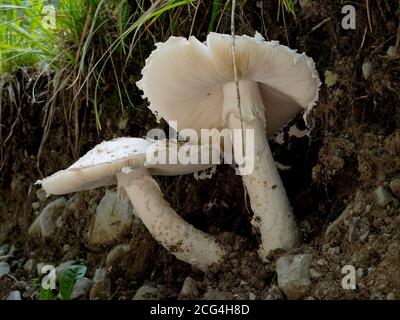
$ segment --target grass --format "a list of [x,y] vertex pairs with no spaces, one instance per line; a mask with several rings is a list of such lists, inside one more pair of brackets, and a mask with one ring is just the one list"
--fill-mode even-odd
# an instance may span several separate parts
[[132,55],[142,36],[152,37],[151,30],[159,20],[163,20],[162,28],[166,26],[165,20],[169,19],[169,29],[172,34],[177,23],[175,18],[182,8],[186,10],[192,8],[194,0],[156,0],[151,2],[147,0],[128,1],[124,0],[51,0],[56,12],[55,28],[48,28],[47,12],[43,9],[51,1],[33,0],[4,0],[0,6],[0,75],[7,72],[12,73],[17,69],[23,67],[32,67],[41,74],[52,72],[51,81],[49,85],[50,96],[47,100],[44,115],[44,129],[42,142],[39,148],[38,161],[45,142],[49,134],[55,108],[59,105],[63,106],[68,132],[69,144],[75,157],[79,156],[82,114],[86,115],[88,108],[92,108],[97,129],[101,131],[101,99],[99,99],[99,92],[105,93],[107,87],[115,85],[122,114],[126,113],[126,107],[135,108],[131,97],[128,69],[133,60],[140,60]]

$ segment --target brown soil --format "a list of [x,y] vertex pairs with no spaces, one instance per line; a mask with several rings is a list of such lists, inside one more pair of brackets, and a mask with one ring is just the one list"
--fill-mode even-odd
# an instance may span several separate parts
[[[375,299],[400,298],[400,199],[391,193],[391,202],[382,208],[377,203],[373,192],[379,185],[389,190],[389,183],[400,175],[400,58],[388,58],[386,51],[398,38],[400,8],[396,1],[370,2],[372,32],[369,27],[364,1],[357,1],[357,30],[343,30],[340,25],[342,1],[316,0],[305,10],[296,5],[297,16],[286,15],[286,30],[282,20],[276,21],[276,1],[247,1],[241,13],[243,19],[236,32],[252,34],[256,29],[269,39],[275,39],[313,57],[323,83],[326,69],[338,74],[338,81],[332,87],[321,86],[319,101],[309,116],[310,138],[287,137],[284,145],[272,142],[276,160],[292,168],[281,174],[303,234],[303,245],[288,252],[274,252],[266,263],[259,260],[257,253],[258,235],[254,233],[250,224],[252,213],[245,198],[241,180],[230,166],[219,166],[212,179],[196,180],[191,176],[157,178],[168,202],[188,221],[200,229],[215,235],[233,248],[232,255],[219,267],[214,265],[208,272],[203,273],[176,259],[157,243],[142,225],[136,225],[121,243],[131,243],[131,251],[108,271],[112,284],[113,299],[131,299],[138,288],[145,283],[163,286],[162,299],[176,299],[187,275],[196,280],[199,288],[199,299],[225,298],[230,299],[248,299],[253,295],[258,299],[283,299],[284,295],[277,287],[275,262],[282,254],[313,253],[313,275],[309,292],[305,297],[320,299]],[[88,276],[92,277],[97,266],[104,265],[106,256],[113,246],[99,248],[88,245],[86,236],[95,206],[104,194],[105,189],[78,193],[76,209],[64,213],[65,225],[53,240],[45,243],[28,237],[27,231],[36,216],[31,203],[37,202],[35,181],[67,166],[74,161],[67,108],[56,107],[48,136],[39,159],[38,153],[44,131],[42,122],[49,110],[44,104],[51,94],[50,74],[39,77],[36,70],[20,70],[14,76],[4,75],[0,82],[1,104],[0,243],[12,243],[17,249],[10,263],[13,276],[19,280],[29,281],[38,276],[29,274],[22,267],[32,256],[36,262],[46,261],[56,264],[70,259],[81,260],[88,266]],[[140,98],[140,93],[135,91],[138,110],[128,110],[128,126],[124,129],[119,128],[120,113],[114,107],[116,91],[111,85],[103,94],[101,115],[103,128],[99,133],[96,129],[92,107],[81,108],[82,127],[79,153],[83,154],[99,142],[121,136],[142,136],[151,128],[159,126]],[[359,272],[356,290],[342,290],[342,266],[352,264]],[[15,281],[5,276],[0,282],[0,298],[12,289]],[[367,57],[372,64],[372,71],[367,80],[363,76],[362,65]],[[326,230],[347,207],[349,212],[327,235]],[[229,33],[229,19],[222,19],[219,32]],[[132,73],[139,78],[140,64],[133,64]],[[33,100],[31,94],[33,86],[42,99]],[[56,197],[51,197],[40,203],[40,210]],[[66,243],[72,248],[66,255],[62,250]],[[197,35],[204,40],[205,31],[203,26]],[[292,122],[304,127],[300,116]],[[181,35],[188,35],[188,30],[183,26]],[[146,53],[154,49],[150,43]],[[263,10],[256,5],[263,2]]]

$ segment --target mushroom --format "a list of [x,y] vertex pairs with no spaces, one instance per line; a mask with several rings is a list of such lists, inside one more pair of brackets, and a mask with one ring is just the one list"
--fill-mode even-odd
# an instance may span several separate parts
[[37,181],[47,193],[56,195],[80,191],[113,184],[117,184],[124,189],[131,201],[136,213],[156,240],[179,259],[184,261],[204,271],[212,264],[220,262],[225,254],[225,249],[210,235],[198,230],[181,218],[164,198],[158,185],[151,175],[179,175],[191,173],[207,169],[212,165],[196,164],[159,164],[154,161],[154,153],[168,151],[168,146],[159,144],[138,138],[120,138],[111,141],[103,142],[91,150],[67,169],[59,171],[44,179]]
[[[178,131],[188,127],[195,130],[229,128],[232,132],[236,129],[254,129],[254,169],[251,174],[243,175],[243,181],[249,195],[253,214],[252,224],[260,230],[262,242],[259,253],[263,258],[272,250],[279,248],[290,248],[298,243],[299,235],[293,213],[269,146],[266,133],[271,136],[300,111],[309,111],[317,101],[320,81],[312,59],[274,41],[267,42],[257,33],[255,37],[244,36],[236,36],[235,43],[237,80],[234,76],[234,65],[232,55],[233,38],[229,35],[210,33],[204,44],[192,36],[188,39],[180,37],[171,37],[164,43],[156,43],[157,47],[148,58],[142,72],[142,79],[136,84],[144,93],[143,97],[148,99],[150,108],[155,115],[169,121],[176,121]],[[237,107],[240,96],[240,109]],[[246,137],[246,130],[242,134]]]

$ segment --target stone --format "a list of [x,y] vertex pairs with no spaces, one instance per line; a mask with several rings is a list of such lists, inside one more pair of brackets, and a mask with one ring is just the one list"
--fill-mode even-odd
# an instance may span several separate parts
[[372,70],[372,64],[369,60],[365,59],[362,65],[362,72],[365,79],[368,79],[370,77]]
[[157,300],[158,298],[158,289],[155,287],[147,285],[144,285],[138,289],[135,294],[132,300]]
[[132,206],[128,197],[123,197],[122,199],[118,199],[117,193],[113,191],[107,191],[97,208],[89,230],[89,243],[92,245],[106,245],[114,242],[119,239],[128,232],[132,224],[134,217]]
[[311,285],[310,274],[310,270],[312,258],[312,254],[301,254],[293,256],[285,256],[278,259],[276,265],[276,271],[278,275],[278,284],[279,288],[283,291],[287,298],[291,300],[298,299],[302,297],[306,294],[309,289]]
[[278,286],[274,285],[272,287],[268,288],[268,289],[264,298],[264,300],[284,300],[284,297],[282,292],[279,288]]
[[10,249],[10,245],[9,244],[5,244],[1,246],[0,247],[0,256],[7,255],[9,253]]
[[94,283],[90,291],[90,300],[107,300],[110,298],[111,292],[111,283],[110,278],[106,277]]
[[1,279],[4,275],[5,276],[10,273],[10,265],[6,262],[0,262],[0,277]]
[[26,273],[31,274],[33,272],[35,265],[34,260],[32,259],[28,259],[30,260],[27,260],[23,267]]
[[249,295],[249,300],[256,300],[256,295],[254,293],[250,292]]
[[62,214],[66,204],[66,200],[63,196],[49,203],[42,211],[36,219],[29,229],[29,234],[33,236],[36,235],[41,237],[44,239],[50,239],[54,235],[56,228],[56,224],[57,220]]
[[325,84],[329,87],[335,85],[338,79],[338,75],[332,71],[326,70],[325,73]]
[[389,46],[389,47],[387,51],[387,55],[391,58],[395,58],[397,55],[397,47],[395,46]]
[[16,290],[12,291],[8,294],[8,295],[5,300],[22,300],[21,294],[20,291]]
[[130,248],[129,244],[120,244],[112,249],[108,254],[106,258],[106,265],[109,266],[113,265],[114,264],[120,260],[130,249]]
[[89,291],[92,288],[93,284],[92,280],[89,279],[85,277],[83,277],[77,281],[75,285],[72,293],[70,299],[76,299],[85,296]]
[[352,207],[353,209],[354,203],[352,202],[350,202],[346,207],[344,210],[337,219],[332,222],[327,228],[325,232],[325,236],[327,236],[337,231],[339,226],[345,222],[345,220],[349,217]]
[[316,270],[312,268],[310,270],[310,277],[313,279],[318,279],[322,277],[322,273],[321,273]]
[[389,203],[392,199],[392,197],[390,193],[382,186],[378,186],[374,191],[375,198],[377,203],[381,208],[385,208]]
[[190,277],[187,277],[184,281],[181,291],[178,297],[179,300],[192,300],[196,299],[199,295],[199,293],[197,283],[195,280]]
[[400,198],[400,178],[395,178],[397,179],[393,179],[390,183],[390,185],[389,185],[391,190],[393,194]]
[[94,283],[98,282],[106,278],[106,276],[107,272],[105,268],[99,268],[95,270],[95,274],[93,280]]

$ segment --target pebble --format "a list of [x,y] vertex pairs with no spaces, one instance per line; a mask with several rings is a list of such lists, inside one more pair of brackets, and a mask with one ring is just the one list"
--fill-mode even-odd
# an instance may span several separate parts
[[387,55],[391,58],[395,58],[397,54],[397,50],[396,46],[389,46],[388,50],[387,51]]
[[147,285],[143,285],[137,290],[132,300],[156,300],[158,297],[158,291],[156,287],[151,286]]
[[397,179],[393,179],[390,183],[390,188],[393,194],[400,198],[400,178],[395,178]]
[[29,274],[31,274],[33,272],[35,265],[35,264],[33,259],[28,259],[30,260],[27,260],[23,267],[24,270]]
[[391,195],[383,186],[378,186],[374,191],[375,198],[377,202],[377,203],[381,208],[385,208],[388,203],[392,200],[392,196]]
[[9,244],[5,244],[1,246],[0,247],[0,256],[7,255],[9,253],[10,249],[10,245]]
[[62,197],[49,203],[42,211],[31,226],[28,231],[30,235],[35,235],[43,238],[44,239],[50,239],[53,235],[55,233],[57,220],[61,214],[62,214],[66,204],[66,198]]
[[108,300],[111,294],[111,283],[110,278],[106,277],[94,283],[90,291],[90,300]]
[[195,280],[190,277],[187,277],[184,281],[181,291],[179,295],[178,299],[183,300],[193,300],[197,298],[199,294],[197,283]]
[[284,292],[288,299],[298,299],[305,295],[311,285],[310,274],[310,269],[312,258],[312,254],[300,254],[293,256],[285,256],[278,259],[276,265],[276,271],[278,275],[278,285],[280,289]]
[[46,201],[48,195],[47,195],[46,191],[42,188],[41,188],[36,191],[36,195],[39,201],[43,202]]
[[313,279],[318,279],[322,277],[322,273],[321,273],[316,270],[312,268],[310,270],[310,277]]
[[89,279],[85,277],[83,277],[77,281],[75,285],[72,293],[70,299],[76,299],[85,296],[90,289],[92,288],[93,284],[92,280]]
[[5,300],[22,300],[21,294],[20,291],[16,290],[12,291],[11,291]]
[[130,249],[130,248],[129,244],[120,244],[112,249],[108,254],[106,258],[106,265],[109,266],[113,265],[114,264],[120,260]]
[[332,71],[326,70],[325,73],[325,84],[329,87],[335,85],[338,79],[338,75]]
[[0,262],[0,278],[1,278],[6,275],[10,273],[10,265],[6,262]]
[[372,63],[367,59],[365,59],[362,65],[362,72],[365,79],[368,79],[372,71]]
[[134,215],[132,206],[128,197],[124,197],[120,200],[115,191],[107,191],[97,207],[95,215],[89,230],[89,243],[93,245],[107,245],[121,239],[122,236],[129,231],[134,219]]

